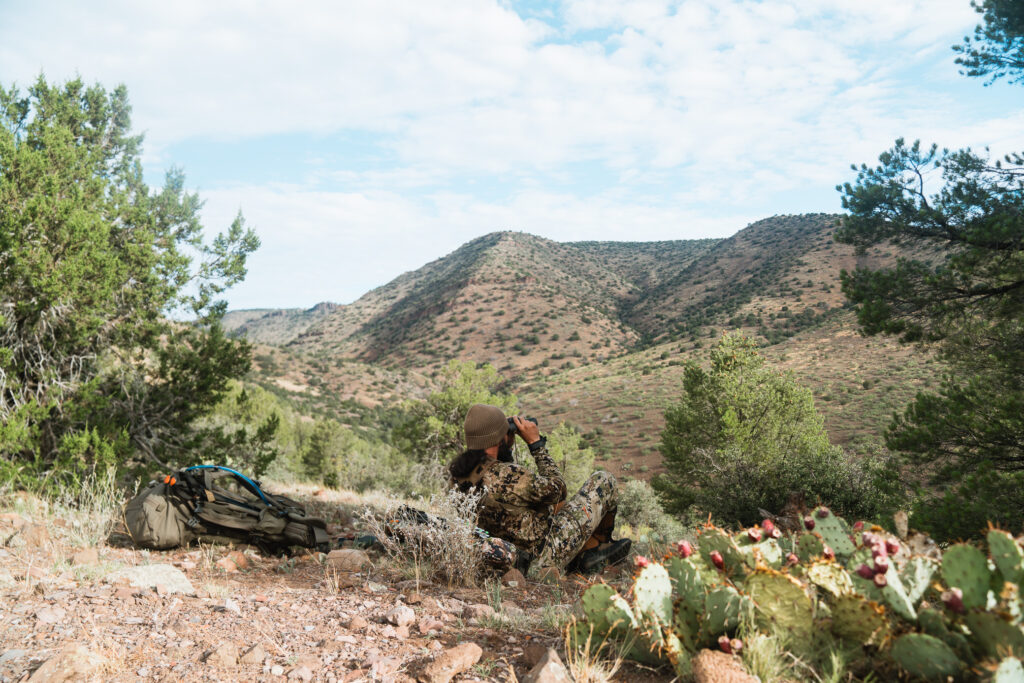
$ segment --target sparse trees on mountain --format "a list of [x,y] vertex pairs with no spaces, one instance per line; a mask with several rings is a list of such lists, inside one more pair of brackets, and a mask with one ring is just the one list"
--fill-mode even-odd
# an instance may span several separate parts
[[814,408],[812,391],[799,385],[791,375],[768,367],[752,339],[739,335],[726,335],[711,352],[708,371],[693,361],[686,364],[681,401],[666,411],[660,446],[668,473],[653,480],[669,511],[682,513],[695,509],[728,523],[752,524],[761,521],[761,509],[778,514],[790,503],[813,505],[821,502],[853,516],[872,517],[887,509],[898,492],[898,483],[873,460],[851,462],[839,447],[830,444],[821,417]]
[[[968,150],[951,151],[898,140],[893,148],[881,155],[878,167],[860,166],[855,182],[842,185],[843,205],[850,213],[843,220],[836,238],[862,249],[885,242],[907,248],[895,267],[876,271],[859,269],[842,275],[843,292],[857,305],[859,325],[866,334],[896,334],[905,343],[922,343],[936,349],[951,368],[937,393],[920,393],[902,415],[895,416],[887,435],[887,446],[904,453],[931,477],[934,493],[927,493],[916,506],[914,524],[941,538],[970,537],[982,532],[988,520],[1018,529],[1024,524],[1024,155],[1016,154],[999,161]],[[1024,81],[1024,8],[1017,2],[990,0],[975,5],[986,21],[958,50],[970,76],[1008,77],[1013,82]]]
[[[200,444],[216,446],[224,432],[197,429],[195,425],[226,392],[229,381],[249,368],[249,346],[225,336],[218,325],[225,306],[216,300],[221,291],[244,278],[246,256],[260,244],[239,216],[226,232],[206,242],[199,219],[199,197],[185,192],[182,172],[170,171],[161,190],[152,192],[143,181],[140,160],[141,136],[131,135],[129,98],[123,85],[108,93],[101,86],[87,87],[79,80],[52,86],[41,78],[25,92],[0,87],[0,464],[9,474],[70,473],[82,465],[99,461],[122,462],[139,454],[165,461],[187,457]],[[171,315],[195,317],[195,325],[172,322]]]

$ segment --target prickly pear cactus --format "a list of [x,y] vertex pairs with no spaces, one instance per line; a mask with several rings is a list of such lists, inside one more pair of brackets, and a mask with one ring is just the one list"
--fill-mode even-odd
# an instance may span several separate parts
[[834,551],[838,557],[847,557],[857,550],[852,535],[852,530],[844,520],[833,513],[828,508],[820,507],[813,514],[815,525],[814,529],[821,537],[823,543]]
[[962,592],[962,600],[965,608],[983,608],[987,605],[990,577],[986,556],[977,548],[967,544],[958,544],[950,547],[943,553],[941,573],[944,580],[950,588],[959,588]]
[[932,636],[918,633],[909,633],[901,636],[894,642],[891,653],[894,660],[906,671],[911,674],[927,680],[943,680],[958,673],[963,666],[960,660],[952,649],[942,641]]
[[806,577],[814,584],[836,597],[849,593],[853,591],[853,583],[848,572],[839,565],[829,562],[816,562],[807,568]]
[[907,597],[912,605],[916,605],[925,594],[937,569],[937,563],[931,559],[920,555],[909,559],[899,573],[899,578],[906,591]]
[[987,656],[994,657],[1008,653],[1018,657],[1024,657],[1024,636],[1019,625],[1015,625],[996,612],[972,611],[965,616],[964,621],[971,633],[971,639]]
[[815,558],[822,556],[824,549],[824,545],[820,537],[816,534],[810,532],[806,532],[799,535],[796,541],[794,551],[800,560],[805,563],[811,561]]
[[705,590],[703,574],[707,570],[700,567],[690,558],[673,557],[665,565],[671,581],[674,594],[680,597],[686,605],[693,608],[702,607]]
[[814,604],[801,583],[786,574],[768,569],[757,571],[747,579],[745,586],[748,593],[754,601],[763,620],[787,631],[797,638],[808,638],[814,629]]
[[1024,683],[1024,665],[1022,665],[1021,660],[1014,657],[1007,657],[1001,661],[993,676],[992,683]]
[[769,539],[756,543],[752,543],[739,546],[739,550],[743,555],[747,565],[752,569],[756,568],[759,561],[764,564],[773,568],[777,568],[781,566],[783,559],[783,554],[782,549],[779,544],[775,539]]
[[635,582],[634,586],[635,608],[638,614],[647,617],[658,625],[665,625],[672,622],[672,590],[670,577],[665,568],[659,564],[652,564],[642,569]]
[[698,540],[698,546],[700,554],[707,566],[711,567],[715,566],[711,554],[717,551],[721,556],[724,563],[725,571],[731,574],[743,571],[746,564],[744,557],[732,537],[717,527],[709,526],[702,530]]
[[599,634],[607,634],[611,627],[606,614],[608,609],[612,604],[610,599],[618,593],[612,587],[602,583],[596,583],[588,588],[581,597],[582,609],[588,621],[593,627],[595,632]]
[[707,642],[711,642],[713,638],[736,629],[745,608],[749,607],[749,600],[731,586],[722,585],[714,588],[707,593],[703,617],[701,623],[701,636]]
[[842,638],[867,645],[880,643],[888,637],[890,630],[889,622],[885,615],[885,609],[880,605],[852,592],[838,596],[832,605],[831,626],[833,633]]
[[1004,580],[1019,585],[1024,577],[1024,552],[1013,537],[1005,531],[994,529],[988,532],[987,541],[992,559]]

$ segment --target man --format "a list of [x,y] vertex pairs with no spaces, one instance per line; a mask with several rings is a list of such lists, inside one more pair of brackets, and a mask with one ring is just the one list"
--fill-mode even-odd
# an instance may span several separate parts
[[[550,567],[563,571],[567,567],[591,574],[625,558],[631,548],[629,539],[612,540],[617,504],[616,480],[604,470],[595,472],[572,498],[566,500],[566,486],[561,473],[546,449],[546,438],[541,436],[537,424],[518,416],[508,419],[499,407],[475,403],[468,411],[464,425],[467,450],[453,460],[448,468],[454,483],[461,491],[481,490],[478,525],[492,535],[509,541],[535,557],[530,573]],[[512,461],[512,448],[517,434],[525,441],[537,466],[536,474]]]

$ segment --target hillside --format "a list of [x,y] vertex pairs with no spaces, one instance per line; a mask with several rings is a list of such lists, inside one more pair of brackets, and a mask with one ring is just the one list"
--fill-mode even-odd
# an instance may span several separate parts
[[752,224],[728,239],[640,243],[593,242],[559,243],[522,233],[490,233],[367,294],[350,305],[304,311],[237,312],[237,332],[263,341],[277,335],[277,346],[260,346],[255,377],[262,385],[302,405],[310,414],[333,415],[364,426],[404,399],[426,397],[438,370],[452,358],[488,362],[498,367],[525,410],[553,424],[562,419],[578,427],[606,461],[605,466],[624,475],[649,477],[661,468],[657,448],[664,407],[678,398],[684,360],[704,358],[705,351],[725,330],[738,330],[762,340],[769,362],[792,371],[813,389],[833,440],[857,451],[878,442],[890,415],[940,372],[917,352],[889,342],[860,338],[838,286],[839,270],[885,263],[892,255],[877,251],[858,256],[851,247],[833,242],[835,215],[776,216]]
[[280,345],[288,343],[326,315],[341,308],[338,304],[323,302],[308,309],[246,309],[228,312],[225,316],[223,324],[226,331],[244,337],[254,342],[272,345]]

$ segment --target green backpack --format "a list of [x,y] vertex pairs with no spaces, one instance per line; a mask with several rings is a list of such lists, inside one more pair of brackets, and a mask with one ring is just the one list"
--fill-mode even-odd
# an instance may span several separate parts
[[280,553],[293,546],[328,550],[330,541],[324,520],[308,517],[303,507],[294,500],[264,491],[259,483],[232,469],[220,466],[203,465],[186,468],[152,483],[128,503],[125,509],[125,521],[134,542],[143,548],[166,549],[186,545],[197,540],[224,541],[239,541],[255,545],[268,554]]

